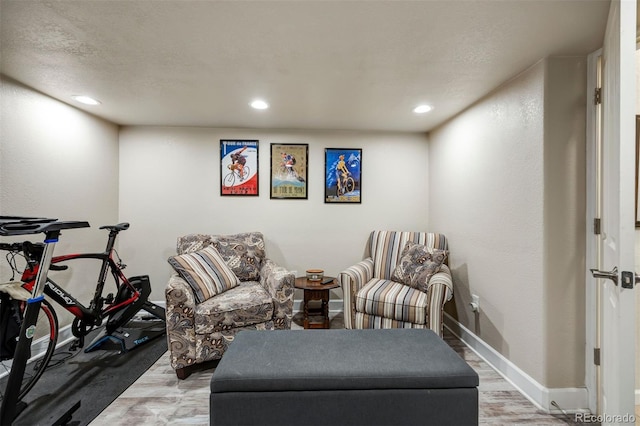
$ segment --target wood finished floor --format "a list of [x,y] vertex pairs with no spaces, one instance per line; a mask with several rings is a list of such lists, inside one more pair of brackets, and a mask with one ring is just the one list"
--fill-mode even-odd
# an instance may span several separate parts
[[[121,395],[89,425],[94,426],[111,426],[116,424],[155,425],[165,424],[178,425],[209,425],[209,385],[213,369],[196,372],[185,380],[178,380],[169,363],[168,351],[139,379]],[[445,332],[445,340],[478,374],[480,379],[479,392],[479,423],[495,425],[520,425],[525,424],[538,425],[573,424],[573,417],[557,416],[549,415],[538,409],[491,367],[449,332]],[[342,314],[337,314],[332,320],[332,328],[342,328]],[[300,314],[294,316],[293,329],[302,330]],[[310,330],[301,332],[314,332]]]

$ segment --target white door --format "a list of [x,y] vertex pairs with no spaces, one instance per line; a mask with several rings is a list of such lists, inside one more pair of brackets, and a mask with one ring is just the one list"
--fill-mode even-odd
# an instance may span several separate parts
[[586,265],[600,270],[597,276],[611,276],[593,281],[587,280],[587,284],[598,286],[595,303],[599,311],[595,325],[600,345],[600,370],[594,385],[588,376],[594,369],[587,368],[587,384],[590,393],[597,391],[597,414],[602,416],[603,424],[618,424],[633,418],[635,399],[635,297],[634,293],[635,191],[635,76],[636,0],[612,0],[601,58],[602,69],[601,146],[597,151],[594,163],[601,168],[596,174],[596,183],[599,187],[596,209],[601,213],[601,229],[596,238],[596,265]]

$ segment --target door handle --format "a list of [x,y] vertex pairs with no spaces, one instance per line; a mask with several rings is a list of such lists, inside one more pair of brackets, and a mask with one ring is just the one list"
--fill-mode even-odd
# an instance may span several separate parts
[[614,267],[612,271],[608,272],[604,271],[601,271],[597,269],[590,269],[591,272],[594,278],[598,278],[609,279],[613,281],[616,286],[618,285],[618,270],[617,266],[615,267]]

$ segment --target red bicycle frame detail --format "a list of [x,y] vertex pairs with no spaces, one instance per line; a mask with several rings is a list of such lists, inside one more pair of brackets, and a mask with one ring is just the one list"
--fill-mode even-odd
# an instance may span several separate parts
[[[51,259],[51,265],[74,259],[95,259],[102,260],[103,264],[97,285],[95,294],[91,302],[90,308],[86,307],[48,277],[44,293],[77,318],[84,320],[100,320],[112,313],[135,302],[140,296],[140,292],[129,282],[111,256],[111,251],[103,253],[71,254],[56,256]],[[119,290],[121,285],[125,285],[131,292],[131,296],[124,300],[109,304],[103,308],[101,298],[106,279],[108,266]],[[40,265],[36,264],[31,266],[27,266],[23,272],[21,279],[23,283],[22,287],[30,293],[35,285],[35,281]]]

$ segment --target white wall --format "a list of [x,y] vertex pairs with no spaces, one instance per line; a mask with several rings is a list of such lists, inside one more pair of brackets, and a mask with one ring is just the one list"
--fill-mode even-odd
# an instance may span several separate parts
[[[16,82],[0,76],[0,110],[2,119],[0,123],[0,215],[42,216],[58,218],[62,220],[85,220],[91,222],[92,228],[63,231],[54,254],[88,251],[102,252],[106,243],[106,233],[97,229],[101,225],[115,223],[118,219],[118,129],[116,125],[104,121],[70,106],[36,92]],[[87,261],[73,263],[71,270],[52,274],[57,282],[66,288],[83,303],[87,303],[93,294],[93,290],[97,277],[97,269]],[[0,274],[1,280],[7,277],[6,263],[2,254]],[[34,235],[14,240],[29,239],[33,241],[43,241],[43,235]],[[63,323],[68,319],[57,309]],[[1,237],[7,242],[12,238]]]
[[[541,62],[430,134],[430,225],[449,236],[451,251],[450,263],[454,279],[455,304],[459,321],[499,352],[537,379],[542,378],[543,340],[543,298],[541,285],[544,279],[543,262],[543,138],[544,67]],[[480,296],[481,313],[477,318],[468,308],[472,293]],[[526,334],[528,341],[521,345],[518,336]]]
[[545,332],[543,343],[544,349],[544,378],[542,383],[549,388],[575,387],[580,389],[584,384],[585,369],[584,358],[586,339],[586,293],[585,289],[586,253],[586,142],[587,68],[586,57],[549,58],[545,63],[544,144],[544,252],[543,317]]
[[[455,291],[454,313],[460,322],[539,383],[547,387],[578,387],[584,385],[584,294],[580,290],[584,285],[584,154],[586,66],[584,57],[543,60],[513,79],[430,134],[429,168],[430,192],[430,227],[449,235]],[[471,294],[480,295],[480,312],[477,316],[469,310]]]
[[[362,259],[369,233],[375,229],[426,230],[428,221],[427,138],[421,134],[397,134],[193,128],[125,127],[120,131],[120,220],[131,222],[131,227],[121,240],[121,252],[130,265],[130,274],[142,273],[151,275],[153,300],[163,300],[164,288],[171,271],[166,259],[175,253],[176,237],[190,233],[226,234],[249,231],[260,231],[265,235],[267,256],[286,267],[299,273],[311,268],[323,268],[326,274],[334,276],[344,268]],[[259,197],[220,197],[220,139],[244,139],[259,139]],[[270,143],[309,143],[309,195],[307,200],[289,200],[269,199]],[[362,204],[325,204],[323,184],[324,151],[327,147],[362,148]]]

